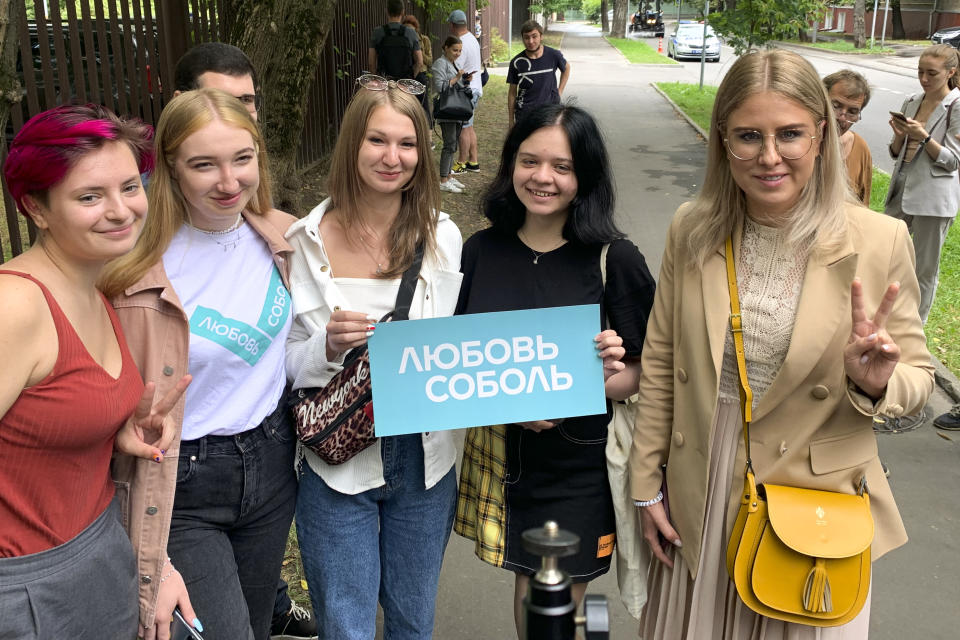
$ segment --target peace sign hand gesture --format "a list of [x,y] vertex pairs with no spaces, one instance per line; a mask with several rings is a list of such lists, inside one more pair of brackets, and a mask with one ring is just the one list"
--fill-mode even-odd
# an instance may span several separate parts
[[175,433],[175,424],[168,415],[192,381],[192,376],[187,374],[158,402],[154,404],[156,385],[152,381],[146,384],[140,400],[133,414],[118,432],[115,441],[116,450],[133,456],[151,459],[158,463],[162,462],[164,454],[174,439]]
[[863,295],[862,284],[859,278],[855,278],[851,286],[852,330],[844,351],[844,366],[847,377],[857,385],[865,394],[874,399],[881,397],[900,357],[900,348],[892,339],[884,326],[899,292],[900,283],[896,282],[889,285],[872,320],[867,317]]

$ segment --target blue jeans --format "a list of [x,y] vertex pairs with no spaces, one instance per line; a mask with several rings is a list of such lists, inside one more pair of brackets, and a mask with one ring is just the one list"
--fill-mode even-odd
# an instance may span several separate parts
[[185,580],[192,603],[203,626],[206,640],[264,640],[268,638],[283,556],[295,505],[296,479],[293,469],[294,432],[285,401],[281,400],[278,409],[255,428],[234,436],[208,436],[182,443],[179,454],[176,492],[167,553]]
[[296,516],[297,532],[312,603],[321,637],[333,640],[368,640],[374,637],[378,600],[384,611],[384,640],[426,640],[432,637],[437,586],[443,557],[452,527],[456,501],[455,471],[453,467],[433,488],[425,490],[423,449],[420,434],[381,438],[385,485],[356,495],[346,495],[331,489],[306,463],[301,464]]

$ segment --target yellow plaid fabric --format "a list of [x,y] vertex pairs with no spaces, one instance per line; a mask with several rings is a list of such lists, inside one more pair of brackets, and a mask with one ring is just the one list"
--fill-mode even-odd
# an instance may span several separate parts
[[475,553],[481,560],[498,567],[503,567],[504,561],[506,521],[504,499],[504,481],[506,470],[505,425],[471,428],[465,438],[454,531],[459,535],[475,541]]

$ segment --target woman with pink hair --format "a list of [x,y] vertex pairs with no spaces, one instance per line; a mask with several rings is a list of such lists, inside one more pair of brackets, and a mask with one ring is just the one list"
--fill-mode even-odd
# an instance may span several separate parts
[[[0,359],[5,365],[0,383],[0,571],[0,638],[136,637],[138,616],[138,575],[130,540],[124,531],[123,494],[111,481],[110,464],[114,449],[160,462],[174,433],[165,416],[191,380],[187,375],[161,400],[154,404],[154,384],[143,385],[113,309],[95,285],[105,263],[129,251],[136,241],[148,206],[139,175],[153,168],[151,128],[136,120],[123,120],[98,105],[57,107],[30,119],[13,140],[3,171],[19,210],[38,228],[38,242],[0,268],[0,297],[5,303],[0,319]],[[171,566],[160,577],[189,620],[194,617],[183,583]],[[169,625],[156,636],[169,637]]]

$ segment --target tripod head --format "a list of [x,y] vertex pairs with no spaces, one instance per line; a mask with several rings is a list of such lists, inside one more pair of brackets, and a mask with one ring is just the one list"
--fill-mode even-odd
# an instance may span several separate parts
[[609,636],[609,622],[606,599],[603,595],[586,595],[584,601],[584,616],[576,616],[576,607],[571,594],[572,581],[558,566],[558,558],[575,554],[579,549],[579,538],[573,533],[560,529],[556,522],[549,521],[541,528],[524,531],[522,535],[524,549],[542,558],[542,567],[531,579],[528,593],[524,601],[525,629],[525,640],[574,640],[577,626],[583,626],[586,640],[607,640]]

